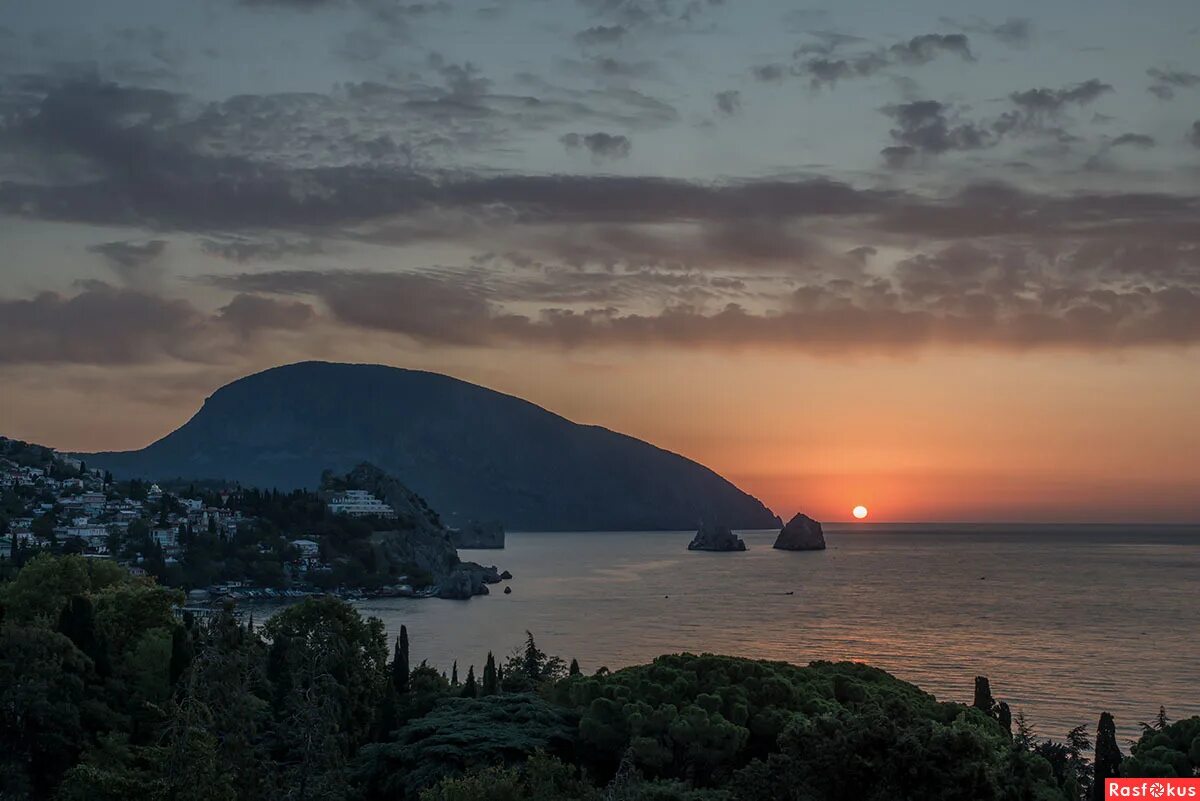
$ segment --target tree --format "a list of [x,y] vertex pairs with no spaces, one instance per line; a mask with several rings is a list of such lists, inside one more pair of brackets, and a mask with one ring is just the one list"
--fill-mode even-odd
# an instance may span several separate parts
[[70,598],[79,595],[90,595],[112,585],[133,580],[126,570],[115,563],[107,560],[89,560],[77,555],[58,557],[43,553],[32,558],[22,569],[15,579],[0,588],[0,600],[6,608],[8,619],[18,623],[33,623],[40,620],[53,625]]
[[193,657],[193,651],[190,633],[184,626],[176,626],[172,629],[171,642],[171,653],[169,667],[169,682],[173,687],[178,685],[179,681],[190,664]]
[[986,715],[994,718],[995,701],[992,695],[988,678],[983,676],[976,676],[974,682],[974,697],[973,706],[981,711]]
[[1070,787],[1068,794],[1073,799],[1083,797],[1092,783],[1092,767],[1087,758],[1087,753],[1092,749],[1092,742],[1087,734],[1086,726],[1081,724],[1068,732],[1066,740],[1068,779]]
[[1103,712],[1100,716],[1095,743],[1094,776],[1091,796],[1096,801],[1105,801],[1105,783],[1108,778],[1120,778],[1123,757],[1116,739],[1115,721],[1109,712]]
[[531,681],[536,682],[541,678],[542,670],[546,657],[545,653],[537,648],[532,632],[526,631],[527,637],[521,665],[524,673]]
[[48,798],[66,770],[76,761],[86,737],[81,718],[89,669],[86,658],[66,636],[45,628],[7,623],[0,629],[0,739],[0,798]]
[[570,676],[579,676],[581,673],[579,664],[577,660],[573,658],[570,663],[568,674]]
[[450,681],[450,685],[454,687],[458,686],[459,682],[458,674],[457,661],[455,660],[452,665],[452,669]]
[[106,650],[97,636],[93,603],[87,596],[77,595],[71,598],[64,607],[58,621],[57,630],[69,638],[79,650],[91,659],[96,673],[102,677],[107,677],[111,671]]
[[1160,706],[1160,708],[1154,717],[1152,723],[1140,722],[1143,732],[1164,731],[1170,724],[1170,719],[1165,710],[1165,706]]
[[498,679],[496,666],[494,656],[489,650],[482,676],[482,696],[488,696],[495,695],[498,690]]
[[409,658],[409,640],[406,626],[402,624],[400,634],[396,641],[391,669],[391,677],[392,685],[396,693],[403,694],[408,692],[411,672]]
[[385,698],[388,679],[386,637],[382,622],[375,618],[364,619],[346,602],[329,597],[307,599],[278,613],[262,627],[265,636],[272,641],[281,636],[289,638],[291,657],[288,667],[293,695],[319,697],[331,704],[332,723],[344,737],[347,747],[353,750],[364,741],[373,726],[375,712]]
[[461,695],[465,698],[475,698],[478,694],[477,686],[473,666],[469,666],[467,675]]
[[1122,777],[1182,777],[1200,775],[1200,715],[1169,723],[1163,730],[1149,729],[1144,731],[1138,742],[1133,745],[1130,756],[1121,763]]
[[1013,721],[1010,706],[1005,702],[1002,701],[997,704],[996,711],[996,717],[998,721],[1005,730],[1011,734]]
[[1014,738],[1014,744],[1023,750],[1027,751],[1032,749],[1035,742],[1036,736],[1034,729],[1028,722],[1023,708],[1016,716],[1016,722],[1017,728]]

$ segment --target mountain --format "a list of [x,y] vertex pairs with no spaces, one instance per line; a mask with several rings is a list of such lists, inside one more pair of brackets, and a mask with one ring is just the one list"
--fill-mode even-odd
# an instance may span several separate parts
[[736,528],[778,528],[781,522],[765,505],[702,465],[639,440],[600,427],[577,424],[526,401],[439,374],[380,366],[307,362],[273,368],[235,381],[215,392],[187,424],[140,451],[86,454],[88,465],[104,467],[120,477],[223,479],[266,488],[316,488],[324,468],[343,473],[363,461],[376,465],[428,500],[450,526],[460,526],[472,520],[499,520],[510,530],[676,530],[694,528],[703,520]]

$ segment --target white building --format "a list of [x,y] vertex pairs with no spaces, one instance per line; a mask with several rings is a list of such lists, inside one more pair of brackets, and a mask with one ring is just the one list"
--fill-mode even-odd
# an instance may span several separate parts
[[308,539],[298,539],[290,541],[290,545],[298,551],[300,558],[305,559],[314,559],[319,557],[320,548],[318,542]]
[[178,544],[178,529],[173,527],[156,528],[152,532],[152,539],[159,545],[165,548],[173,547]]
[[336,515],[395,517],[394,512],[390,506],[377,498],[369,492],[362,490],[348,490],[331,496],[327,504],[329,512]]

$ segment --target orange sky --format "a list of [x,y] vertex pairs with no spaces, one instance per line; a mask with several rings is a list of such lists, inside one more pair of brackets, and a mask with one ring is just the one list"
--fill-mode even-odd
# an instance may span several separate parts
[[399,351],[391,344],[365,337],[351,346],[341,341],[326,354],[296,353],[280,341],[275,360],[229,367],[31,368],[7,372],[2,400],[3,432],[65,449],[137,448],[185,422],[211,390],[242,373],[307,356],[379,362],[441,371],[526,398],[577,421],[600,424],[639,437],[705,463],[786,516],[800,510],[825,521],[847,520],[855,503],[870,507],[872,521],[1200,521],[1200,370],[1197,350],[1112,353],[1044,352],[1029,354],[935,350],[903,358],[816,359],[785,351],[723,352],[652,349],[636,354],[618,350],[577,353],[456,349]]

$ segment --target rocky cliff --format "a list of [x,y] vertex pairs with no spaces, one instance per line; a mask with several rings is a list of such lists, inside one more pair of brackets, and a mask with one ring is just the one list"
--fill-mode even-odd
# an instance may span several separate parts
[[796,514],[781,530],[775,542],[773,547],[777,549],[798,551],[803,550],[824,550],[826,545],[821,524],[817,521],[803,514]]
[[381,557],[398,573],[412,573],[428,577],[435,585],[438,597],[461,599],[489,593],[487,585],[499,582],[501,578],[496,567],[463,561],[459,558],[449,530],[443,525],[438,514],[419,496],[399,481],[373,465],[364,462],[342,477],[336,477],[327,472],[323,477],[322,490],[361,489],[370,492],[391,506],[396,516],[396,530],[374,532],[372,541]]
[[502,524],[497,521],[485,522],[471,521],[462,527],[450,530],[452,540],[456,548],[473,549],[503,549],[505,545],[505,530]]
[[732,532],[729,528],[724,526],[702,525],[688,546],[688,550],[717,551],[746,551],[746,546],[743,540]]

